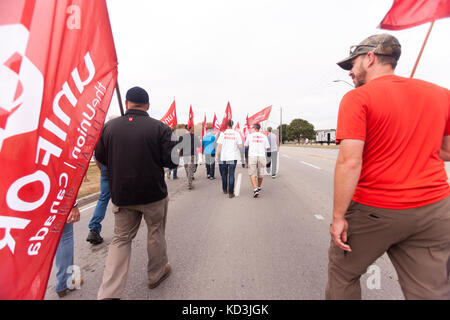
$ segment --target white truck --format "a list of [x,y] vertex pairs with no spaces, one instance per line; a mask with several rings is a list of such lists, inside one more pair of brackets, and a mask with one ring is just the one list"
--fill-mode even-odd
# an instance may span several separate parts
[[320,143],[322,145],[325,143],[329,144],[327,145],[333,144],[335,143],[336,137],[336,130],[334,129],[328,129],[326,130],[316,130],[316,143]]

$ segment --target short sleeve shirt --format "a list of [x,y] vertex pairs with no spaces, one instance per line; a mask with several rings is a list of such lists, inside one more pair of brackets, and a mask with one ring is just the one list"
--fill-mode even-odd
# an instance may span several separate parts
[[245,146],[250,148],[248,153],[249,157],[265,157],[266,155],[266,151],[271,147],[267,138],[264,134],[257,132],[256,132],[247,136],[247,138],[245,142]]
[[241,137],[239,133],[231,129],[227,129],[226,131],[221,133],[216,143],[222,145],[220,159],[222,161],[232,161],[240,159],[239,145],[242,145],[242,141]]
[[450,95],[449,90],[424,81],[390,75],[377,78],[345,95],[340,104],[336,137],[337,143],[345,139],[355,139],[365,141],[361,174],[353,197],[354,201],[371,206],[392,209],[406,209],[424,206],[441,200],[450,195],[450,189],[443,161],[439,156],[443,135],[450,135]]

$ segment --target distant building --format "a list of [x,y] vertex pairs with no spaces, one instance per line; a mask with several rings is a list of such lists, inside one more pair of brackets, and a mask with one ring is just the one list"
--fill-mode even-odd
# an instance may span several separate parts
[[325,130],[316,130],[316,143],[320,143],[321,145],[325,143],[329,144],[327,145],[333,144],[335,143],[336,137],[336,129],[329,129]]

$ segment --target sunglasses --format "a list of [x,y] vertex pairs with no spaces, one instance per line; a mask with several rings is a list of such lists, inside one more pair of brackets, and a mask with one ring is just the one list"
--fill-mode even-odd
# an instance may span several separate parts
[[353,55],[355,52],[356,51],[361,47],[368,47],[375,48],[378,46],[372,45],[354,45],[350,47],[350,55]]

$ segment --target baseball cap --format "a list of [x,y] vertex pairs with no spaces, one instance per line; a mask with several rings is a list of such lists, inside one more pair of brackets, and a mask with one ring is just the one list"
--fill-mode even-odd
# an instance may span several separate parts
[[134,87],[130,89],[129,89],[126,95],[126,100],[130,102],[141,104],[145,104],[149,103],[149,96],[147,92],[142,88],[138,87]]
[[380,34],[376,35],[373,35],[367,38],[357,45],[350,47],[350,55],[343,60],[337,63],[339,66],[345,70],[352,70],[352,60],[356,58],[357,56],[366,54],[372,52],[379,55],[390,56],[394,58],[398,61],[400,57],[401,53],[401,46],[398,40],[393,36],[389,34]]

